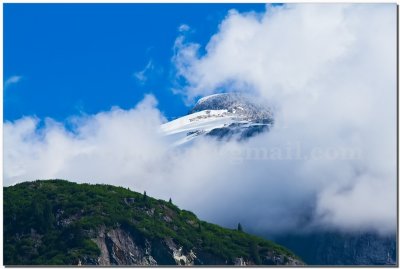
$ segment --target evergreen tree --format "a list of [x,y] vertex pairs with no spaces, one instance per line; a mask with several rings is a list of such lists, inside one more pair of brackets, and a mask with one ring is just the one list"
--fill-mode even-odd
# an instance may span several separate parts
[[169,203],[172,204],[172,200],[173,199],[169,198]]
[[237,230],[241,232],[243,231],[242,225],[239,223],[238,224]]
[[147,201],[147,195],[146,191],[144,191],[143,198],[144,201]]

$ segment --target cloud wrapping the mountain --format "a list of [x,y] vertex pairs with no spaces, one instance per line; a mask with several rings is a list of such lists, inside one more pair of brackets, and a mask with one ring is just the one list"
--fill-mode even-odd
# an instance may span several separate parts
[[[221,91],[245,91],[275,109],[275,124],[271,131],[242,143],[235,142],[223,143],[207,138],[198,139],[191,147],[171,148],[158,128],[165,120],[156,106],[156,99],[149,95],[133,109],[127,110],[116,108],[98,114],[71,118],[69,130],[61,123],[46,118],[44,127],[39,127],[40,120],[30,116],[14,122],[4,122],[4,185],[39,178],[63,178],[81,182],[104,183],[126,186],[139,191],[147,190],[149,195],[172,200],[181,207],[192,210],[206,220],[233,227],[239,222],[249,229],[271,233],[305,229],[334,228],[349,230],[377,230],[381,232],[395,232],[396,221],[396,6],[391,4],[325,5],[304,4],[273,7],[268,5],[266,13],[239,13],[232,10],[221,23],[218,31],[207,44],[205,54],[201,55],[199,44],[189,42],[183,34],[176,39],[174,60],[178,76],[187,82],[179,90],[187,100]],[[287,150],[292,151],[292,156],[281,156]],[[308,158],[316,152],[325,153]],[[302,156],[296,156],[299,149]]]
[[[361,158],[340,161],[306,160],[296,164],[272,165],[260,173],[267,176],[273,175],[283,180],[284,188],[294,188],[286,180],[302,182],[297,190],[301,192],[310,190],[315,196],[315,216],[318,224],[356,229],[367,226],[378,227],[382,230],[395,228],[396,212],[396,139],[395,134],[396,108],[396,6],[391,4],[373,5],[357,5],[332,4],[328,5],[300,4],[275,7],[269,5],[265,14],[250,13],[242,14],[232,10],[220,25],[219,30],[208,42],[204,56],[200,54],[200,45],[186,41],[184,35],[177,39],[174,60],[178,69],[178,73],[187,83],[182,91],[190,101],[195,97],[222,91],[240,91],[249,92],[276,108],[276,126],[256,147],[270,146],[270,142],[282,147],[287,142],[299,142],[307,152],[316,147],[352,148],[361,152]],[[286,190],[280,194],[290,201]],[[245,168],[241,175],[248,175]]]

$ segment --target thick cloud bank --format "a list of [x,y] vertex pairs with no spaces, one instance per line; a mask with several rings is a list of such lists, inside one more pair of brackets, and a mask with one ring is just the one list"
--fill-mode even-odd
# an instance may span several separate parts
[[187,100],[221,91],[246,91],[275,109],[275,126],[268,132],[242,143],[233,142],[221,143],[208,138],[198,139],[191,147],[171,148],[159,130],[159,126],[165,119],[157,109],[155,97],[148,96],[132,110],[115,109],[94,115],[72,118],[69,129],[49,119],[39,128],[39,120],[31,117],[4,123],[4,185],[39,178],[63,178],[75,181],[121,185],[165,199],[171,198],[180,206],[194,211],[202,218],[232,227],[239,222],[252,229],[271,233],[292,230],[331,228],[347,230],[374,230],[384,233],[395,231],[396,221],[396,10],[395,4],[321,5],[302,4],[267,8],[264,14],[230,12],[220,25],[219,30],[208,43],[204,54],[200,54],[200,45],[188,41],[184,34],[176,39],[174,60],[178,74],[187,83],[179,90]]

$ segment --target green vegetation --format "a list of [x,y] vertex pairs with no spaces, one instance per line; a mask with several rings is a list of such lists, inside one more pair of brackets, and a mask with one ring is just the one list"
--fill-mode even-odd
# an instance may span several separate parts
[[269,241],[235,230],[223,228],[200,220],[191,212],[179,209],[171,202],[159,200],[129,190],[124,188],[107,185],[76,184],[63,180],[41,180],[43,181],[27,182],[4,188],[4,265],[45,265],[77,264],[82,257],[95,259],[101,254],[96,244],[92,241],[100,227],[112,228],[121,227],[135,234],[135,238],[145,238],[150,241],[171,238],[179,245],[188,250],[195,249],[212,254],[230,263],[234,262],[235,257],[242,257],[252,261],[256,264],[262,264],[262,257],[271,251],[294,257],[291,253],[284,248]]

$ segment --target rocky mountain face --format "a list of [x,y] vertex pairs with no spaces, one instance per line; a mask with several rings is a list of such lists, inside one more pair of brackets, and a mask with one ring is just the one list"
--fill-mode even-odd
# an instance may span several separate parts
[[9,265],[213,265],[300,265],[304,263],[288,250],[272,242],[246,233],[242,231],[228,229],[199,220],[193,213],[178,208],[173,203],[155,199],[123,188],[106,185],[77,184],[62,180],[42,180],[44,181],[27,182],[4,188],[4,264]]
[[258,103],[254,100],[248,96],[242,94],[236,93],[220,93],[201,98],[193,108],[191,109],[190,114],[206,110],[220,110],[224,109],[228,112],[234,114],[239,118],[245,119],[251,121],[273,121],[273,114],[271,109],[263,105]]
[[371,232],[357,232],[349,233],[334,231],[326,231],[324,232],[316,232],[305,234],[289,234],[275,238],[275,241],[289,248],[301,257],[307,264],[318,265],[395,265],[397,260],[396,257],[396,235],[381,235]]

